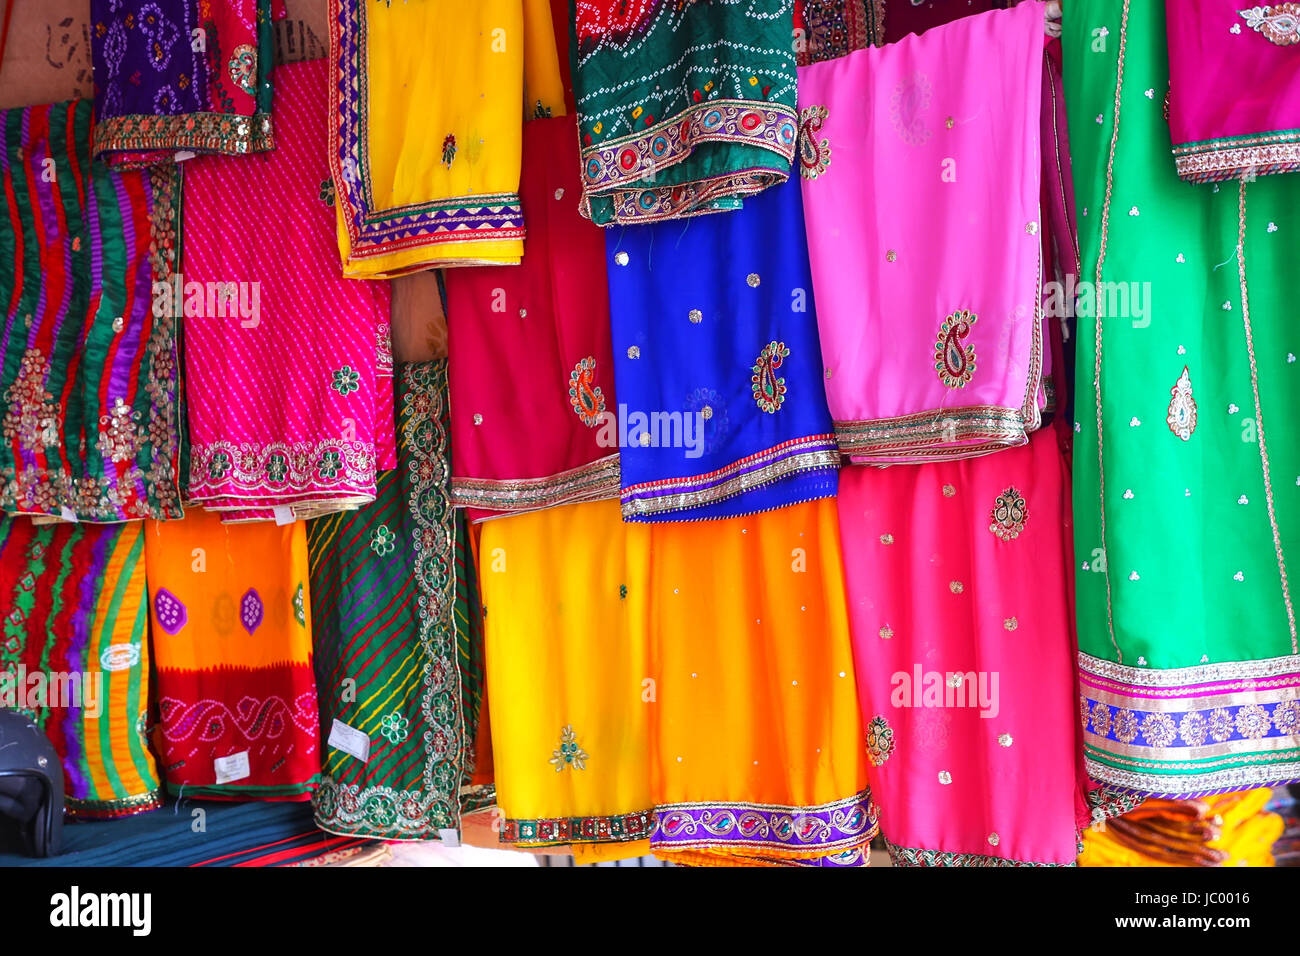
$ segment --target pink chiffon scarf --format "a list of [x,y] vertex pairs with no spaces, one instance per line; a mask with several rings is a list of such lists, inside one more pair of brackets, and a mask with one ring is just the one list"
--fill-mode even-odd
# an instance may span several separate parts
[[1044,429],[1022,447],[974,459],[909,467],[847,468],[842,473],[838,503],[855,662],[868,749],[873,766],[872,791],[880,807],[882,828],[896,863],[922,865],[1071,864],[1076,856],[1076,827],[1086,823],[1086,777],[1082,771],[1072,625],[1070,488],[1056,429]]
[[828,399],[842,453],[856,463],[948,460],[1022,444],[1041,421],[1042,379],[1040,177],[1040,107],[1042,95],[1043,4],[1026,2],[1014,9],[971,16],[879,48],[799,68],[800,142],[798,156]]
[[377,469],[396,467],[391,349],[389,339],[390,290],[388,282],[361,282],[342,278],[336,247],[333,185],[327,164],[327,70],[324,60],[288,64],[276,70],[277,149],[266,154],[202,157],[186,165],[184,189],[184,282],[234,289],[228,302],[205,294],[202,308],[187,310],[183,320],[191,460],[187,501],[241,520],[270,518],[279,506],[282,520],[356,507],[374,499]]

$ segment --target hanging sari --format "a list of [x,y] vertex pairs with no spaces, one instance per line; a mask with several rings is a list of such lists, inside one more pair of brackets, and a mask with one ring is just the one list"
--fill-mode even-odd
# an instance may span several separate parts
[[1011,11],[996,11],[965,19],[879,49],[870,49],[800,69],[800,168],[828,400],[841,452],[861,463],[917,462],[966,457],[1025,443],[1044,405],[1040,311],[1040,116],[1043,15],[1041,4],[1027,3]]
[[520,169],[525,37],[524,0],[483,0],[469,5],[453,0],[426,0],[420,3],[377,4],[366,0],[330,0],[330,167],[337,194],[337,239],[345,276],[377,279],[435,266],[517,264],[522,253],[523,219],[518,194]]
[[[787,182],[748,201],[740,212],[685,223],[669,222],[608,230],[606,244],[616,386],[620,404],[602,423],[598,442],[621,446],[622,509],[626,520],[686,520],[747,514],[834,494],[839,460],[825,399],[798,183]],[[703,262],[717,263],[701,272]]]
[[316,666],[321,695],[321,733],[326,742],[323,783],[315,798],[316,824],[329,832],[387,839],[447,839],[459,833],[463,786],[474,768],[473,746],[482,682],[475,674],[478,602],[472,576],[465,573],[466,528],[454,518],[447,495],[448,459],[445,361],[401,366],[399,468],[381,473],[377,500],[359,511],[316,519],[309,526]]
[[530,225],[522,265],[448,271],[446,278],[449,315],[453,452],[452,501],[479,517],[618,495],[619,449],[602,443],[602,423],[616,413],[604,255],[604,235],[577,213],[578,182],[574,122],[570,117],[527,122],[524,132],[525,163],[521,194]]
[[854,648],[875,798],[879,801],[882,829],[896,865],[974,866],[1072,864],[1076,854],[1076,827],[1087,819],[1085,778],[1079,757],[1068,577],[1069,543],[1068,476],[1054,429],[1037,433],[1026,447],[974,459],[906,468],[848,469],[842,477],[838,502]]
[[153,647],[157,667],[159,724],[155,740],[162,757],[169,792],[213,799],[308,800],[319,779],[321,766],[316,684],[312,667],[312,626],[304,523],[229,525],[210,512],[196,510],[180,522],[148,522],[145,527],[145,550]]
[[821,500],[756,516],[706,524],[625,525],[612,502],[583,503],[485,522],[479,551],[486,626],[486,653],[498,805],[504,817],[502,841],[520,845],[637,843],[668,859],[697,864],[863,865],[874,829],[845,613],[833,501]]
[[61,757],[65,786],[64,805],[71,818],[117,817],[153,809],[162,804],[160,776],[146,736],[151,676],[146,610],[142,523],[132,522],[103,527],[84,524],[35,524],[27,519],[0,517],[0,707],[17,708],[41,727]]
[[269,78],[273,62],[273,19],[284,17],[283,0],[223,0],[217,3],[189,0],[160,4],[154,0],[91,0],[91,50],[95,81],[95,156],[114,166],[140,166],[183,158],[185,153],[246,154],[275,148],[271,116],[272,90]]
[[1166,107],[1177,173],[1184,180],[1199,182],[1233,179],[1253,180],[1256,176],[1300,170],[1300,4],[1288,2],[1252,6],[1200,0],[1166,0],[1169,77]]
[[708,3],[682,3],[663,0],[583,0],[576,5],[577,66],[574,81],[582,149],[583,212],[598,224],[645,222],[739,208],[742,198],[787,180],[796,139],[794,45],[792,41],[792,0],[714,0]]
[[1080,301],[1078,381],[1092,383],[1077,405],[1074,502],[1081,706],[1088,771],[1097,779],[1132,790],[1177,797],[1251,788],[1300,778],[1300,653],[1286,558],[1300,547],[1300,446],[1285,433],[1300,399],[1291,273],[1300,245],[1300,178],[1279,176],[1223,187],[1188,188],[1164,158],[1169,142],[1157,95],[1167,75],[1164,8],[1120,0],[1072,0],[1065,15],[1064,47],[1080,50],[1106,32],[1104,49],[1065,62],[1085,277],[1097,293]]
[[[254,511],[242,517],[271,517],[264,509],[283,508],[292,519],[362,505],[375,497],[376,469],[394,467],[392,360],[389,344],[390,291],[387,283],[358,283],[340,277],[332,235],[336,191],[326,165],[326,65],[322,60],[287,64],[278,73],[282,118],[275,152],[245,159],[212,157],[186,171],[184,285],[178,280],[172,297],[176,308],[184,307],[190,449],[189,500],[213,510]],[[242,196],[238,228],[232,228],[230,202]]]
[[91,105],[86,99],[52,105],[0,111],[4,140],[0,161],[5,187],[0,204],[6,228],[0,230],[0,298],[5,310],[0,383],[3,405],[0,427],[0,506],[4,511],[107,523],[146,516],[179,517],[176,328],[173,318],[150,307],[155,283],[165,283],[174,269],[180,184],[174,170],[115,172],[90,161]]
[[842,56],[868,46],[879,46],[884,42],[885,0],[794,0],[794,27],[796,62],[800,66]]

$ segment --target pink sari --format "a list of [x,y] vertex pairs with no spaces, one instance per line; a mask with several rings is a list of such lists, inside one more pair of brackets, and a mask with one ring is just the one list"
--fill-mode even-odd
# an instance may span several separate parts
[[[282,518],[311,516],[361,505],[374,499],[376,469],[395,467],[394,413],[389,326],[390,290],[387,282],[359,282],[342,278],[335,237],[334,190],[327,164],[327,64],[311,60],[277,68],[277,149],[245,157],[204,157],[187,164],[184,187],[184,336],[191,461],[188,501],[243,519],[270,517],[278,506]],[[235,293],[224,299],[218,291],[224,286]]]
[[873,765],[872,791],[880,807],[882,828],[896,865],[975,865],[1072,864],[1076,853],[1076,827],[1086,820],[1072,636],[1070,489],[1055,429],[1033,435],[1027,446],[971,460],[881,469],[845,468],[838,501],[855,662],[869,755]]
[[966,457],[1025,443],[1027,433],[1039,427],[1043,404],[1040,308],[1040,108],[1042,85],[1043,5],[1026,2],[1017,8],[968,17],[878,49],[868,49],[799,69],[800,140],[798,157],[828,399],[842,453],[860,463],[920,462]]
[[1205,0],[1166,0],[1169,56],[1169,93],[1166,103],[1177,173],[1184,179],[1199,183],[1300,170],[1300,4],[1292,2],[1261,5]]
[[529,224],[522,265],[446,270],[452,446],[452,502],[467,509],[471,519],[620,495],[613,365],[603,231],[577,212],[581,191],[577,133],[574,116],[532,120],[524,125],[521,200]]

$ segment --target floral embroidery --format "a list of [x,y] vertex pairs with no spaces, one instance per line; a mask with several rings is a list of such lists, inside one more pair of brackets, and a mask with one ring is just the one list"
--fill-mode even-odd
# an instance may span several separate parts
[[339,452],[334,450],[329,450],[322,453],[320,460],[317,466],[317,472],[322,478],[332,479],[336,477],[342,462],[342,458]]
[[1158,713],[1149,713],[1142,721],[1142,735],[1151,747],[1166,747],[1173,743],[1177,735],[1173,719],[1168,714]]
[[[1091,715],[1094,733],[1105,738],[1109,733],[1111,722],[1111,713],[1109,707],[1102,702],[1095,702],[1092,707]],[[1087,702],[1086,698],[1083,702],[1086,711]]]
[[287,480],[289,462],[285,455],[278,453],[273,453],[267,457],[266,470],[268,482],[274,484],[282,484]]
[[800,121],[798,151],[801,177],[808,180],[814,180],[825,171],[831,160],[831,151],[827,138],[822,138],[819,143],[817,138],[828,115],[828,107],[817,105],[807,107],[800,111]]
[[255,589],[251,588],[240,598],[240,621],[247,633],[251,636],[263,620],[264,612],[264,607],[261,597]]
[[578,770],[585,770],[585,762],[590,756],[578,746],[574,732],[571,726],[565,726],[562,730],[561,742],[559,748],[555,750],[549,762],[554,765],[557,773],[570,766]]
[[293,599],[293,607],[295,619],[299,625],[305,627],[306,623],[304,589],[302,582],[299,582],[295,591]]
[[926,76],[920,73],[916,73],[901,81],[894,90],[891,100],[891,121],[895,130],[904,141],[911,145],[921,145],[929,139],[931,132],[926,126],[921,113],[929,108],[930,103],[931,87]]
[[402,743],[409,735],[409,720],[396,711],[382,718],[380,733],[394,745]]
[[881,715],[875,715],[867,726],[866,744],[869,757],[873,766],[881,766],[887,761],[894,751],[895,747],[895,740],[893,731],[885,717]]
[[1272,43],[1282,46],[1300,43],[1300,3],[1287,2],[1282,4],[1258,6],[1238,11],[1239,15],[1245,20],[1250,28],[1260,33]]
[[227,64],[231,82],[249,95],[254,95],[256,91],[255,84],[257,53],[255,47],[250,44],[242,44],[235,47]]
[[1186,744],[1190,746],[1201,746],[1205,741],[1208,729],[1205,718],[1200,713],[1193,711],[1185,714],[1179,724],[1179,732]]
[[322,203],[328,206],[333,207],[335,203],[335,188],[333,178],[330,177],[323,180],[320,184],[318,193],[318,197]]
[[450,169],[455,157],[457,150],[456,140],[454,134],[448,134],[445,138],[442,145],[442,162],[444,166]]
[[1195,430],[1197,423],[1197,406],[1193,396],[1188,367],[1186,365],[1175,385],[1170,391],[1172,397],[1168,407],[1167,424],[1173,434],[1184,441],[1188,441]]
[[381,524],[372,534],[370,546],[377,556],[383,557],[395,550],[396,534],[385,524]]
[[1233,732],[1233,721],[1230,712],[1225,708],[1215,708],[1210,714],[1208,720],[1208,730],[1211,737],[1215,742],[1221,743],[1229,738]]
[[99,421],[101,426],[96,447],[101,455],[113,462],[118,463],[131,460],[135,457],[145,436],[143,430],[136,424],[140,416],[140,412],[133,412],[132,408],[125,403],[121,397],[116,397],[111,413],[100,417]]
[[39,349],[29,348],[24,352],[17,377],[5,394],[6,408],[2,431],[7,440],[16,441],[24,451],[37,451],[58,444],[62,424],[58,411],[45,387],[50,371],[49,364]]
[[1113,723],[1113,732],[1115,739],[1125,743],[1130,743],[1135,739],[1138,733],[1138,721],[1135,713],[1131,709],[1121,708],[1114,714]]
[[934,367],[941,381],[949,388],[962,388],[970,382],[976,369],[976,352],[973,344],[962,344],[971,333],[971,328],[977,320],[977,315],[967,310],[959,310],[947,316],[941,325],[936,342],[934,356],[935,362]]
[[784,403],[787,389],[784,377],[779,377],[775,372],[782,367],[784,359],[790,355],[790,350],[784,343],[775,340],[768,343],[760,353],[751,369],[752,394],[757,405],[762,411],[775,414]]
[[1028,515],[1026,502],[1023,496],[1014,486],[1010,486],[995,499],[995,504],[990,513],[991,522],[988,529],[1000,539],[1006,541],[1014,540],[1023,532]]
[[1274,725],[1279,733],[1283,734],[1294,735],[1300,730],[1300,701],[1294,700],[1289,700],[1277,704],[1274,709],[1272,719]]
[[1256,704],[1250,704],[1240,708],[1235,717],[1235,724],[1237,729],[1243,737],[1251,739],[1259,739],[1269,734],[1271,727],[1271,721],[1268,712],[1262,707]]
[[346,396],[351,392],[359,390],[359,372],[353,369],[348,364],[334,372],[331,387],[342,396]]
[[570,404],[585,426],[596,427],[606,406],[601,388],[595,385],[596,361],[594,357],[588,356],[580,361],[571,373],[569,387]]
[[231,455],[221,451],[214,453],[209,463],[208,470],[209,478],[214,481],[219,481],[223,478],[232,465]]

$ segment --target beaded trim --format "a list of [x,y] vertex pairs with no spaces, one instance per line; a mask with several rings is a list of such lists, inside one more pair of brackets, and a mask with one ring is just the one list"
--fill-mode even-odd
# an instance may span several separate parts
[[453,507],[501,511],[521,511],[545,508],[564,504],[618,497],[620,477],[619,454],[615,453],[573,469],[541,478],[513,479],[452,478],[451,493]]
[[1237,768],[1204,774],[1176,775],[1136,770],[1125,770],[1098,762],[1091,755],[1085,754],[1085,768],[1088,774],[1095,779],[1133,790],[1143,797],[1156,797],[1166,799],[1192,799],[1224,793],[1266,787],[1273,787],[1300,781],[1300,759],[1289,764]]
[[886,840],[886,845],[894,866],[905,867],[1071,867],[1076,865],[1074,861],[1064,864],[1013,860],[982,854],[950,852],[897,846]]
[[681,478],[669,478],[627,486],[622,492],[622,513],[625,518],[682,510],[721,501],[799,473],[840,467],[840,456],[831,435],[825,434],[791,440],[706,474]]
[[231,498],[226,507],[248,507],[255,502],[307,505],[312,502],[334,500],[340,497],[361,502],[373,500],[376,480],[376,451],[372,442],[336,440],[319,441],[258,443],[219,441],[191,446],[191,468],[188,498],[196,503]]
[[970,457],[1027,443],[1030,429],[1020,411],[996,406],[967,406],[962,408],[933,410],[895,418],[864,421],[835,421],[834,428],[841,453],[857,463],[931,462]]
[[[167,151],[168,155],[157,157],[160,162],[172,162],[170,151],[181,150],[239,155],[275,149],[272,118],[270,114],[244,115],[206,112],[166,116],[135,114],[111,117],[98,123],[94,130],[94,156],[116,151]],[[121,166],[150,165],[148,159]]]
[[655,821],[655,810],[643,810],[624,814],[603,816],[530,819],[506,819],[500,834],[500,842],[515,845],[534,845],[611,842],[629,842],[648,838]]
[[805,807],[743,803],[679,803],[658,807],[651,842],[653,850],[754,848],[766,851],[787,851],[823,855],[839,850],[846,850],[869,842],[878,830],[878,821],[873,818],[868,788],[858,794],[824,805]]
[[1178,175],[1184,180],[1201,183],[1296,171],[1300,169],[1300,130],[1289,130],[1255,136],[1229,137],[1175,146],[1172,150]]
[[65,799],[65,813],[69,819],[104,819],[122,817],[145,812],[159,808],[164,805],[163,790],[159,788],[148,792],[122,798],[105,800],[88,800],[69,797]]

